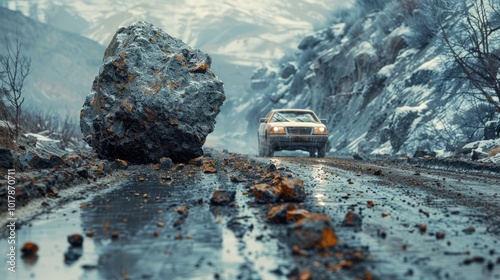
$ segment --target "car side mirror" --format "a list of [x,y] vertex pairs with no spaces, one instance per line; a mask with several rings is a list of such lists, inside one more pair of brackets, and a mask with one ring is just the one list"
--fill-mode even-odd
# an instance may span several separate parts
[[261,123],[266,123],[267,122],[267,118],[260,118],[259,121]]
[[326,126],[327,122],[327,119],[320,119],[321,123],[325,124]]

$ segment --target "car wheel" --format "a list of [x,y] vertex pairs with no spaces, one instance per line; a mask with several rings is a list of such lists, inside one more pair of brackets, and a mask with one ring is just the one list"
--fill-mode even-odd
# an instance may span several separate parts
[[326,145],[325,145],[318,147],[318,158],[324,158],[326,154]]
[[257,139],[259,139],[258,142],[258,156],[265,156],[265,153],[264,148],[261,142],[260,138]]
[[269,157],[273,157],[274,153],[274,149],[269,145],[266,145],[265,149],[264,147],[265,152],[265,156]]

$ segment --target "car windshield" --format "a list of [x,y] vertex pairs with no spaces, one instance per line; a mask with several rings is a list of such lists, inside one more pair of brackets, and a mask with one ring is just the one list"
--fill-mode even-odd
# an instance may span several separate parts
[[271,122],[316,122],[315,118],[314,117],[311,113],[307,112],[276,112],[273,116],[271,120]]

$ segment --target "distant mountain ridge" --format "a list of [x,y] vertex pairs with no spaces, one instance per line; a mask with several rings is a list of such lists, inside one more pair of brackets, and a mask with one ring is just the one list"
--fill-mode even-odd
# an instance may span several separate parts
[[76,118],[83,103],[84,98],[89,92],[93,80],[99,68],[104,47],[93,41],[73,33],[62,31],[49,25],[38,22],[26,17],[19,12],[14,11],[0,7],[0,48],[2,52],[6,49],[4,35],[13,43],[17,35],[22,43],[21,54],[32,58],[31,71],[24,92],[27,108],[31,107],[35,109],[48,110],[53,110],[62,114],[68,113]]

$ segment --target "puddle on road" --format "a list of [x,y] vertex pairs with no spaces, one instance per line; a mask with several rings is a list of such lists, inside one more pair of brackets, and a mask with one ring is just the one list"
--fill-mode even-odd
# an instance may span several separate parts
[[[65,264],[64,259],[64,254],[69,250],[69,244],[67,240],[68,235],[77,233],[81,233],[80,204],[82,200],[68,204],[65,208],[48,213],[44,213],[27,225],[24,225],[16,231],[17,239],[16,243],[17,247],[17,262],[16,273],[8,273],[3,269],[7,274],[1,279],[61,279],[61,274],[66,279],[78,279],[83,273],[82,264],[97,264],[96,246],[88,238],[84,244],[82,254],[78,261],[72,264]],[[20,249],[24,243],[30,241],[39,245],[38,257],[34,260],[23,260],[20,256]],[[6,264],[7,258],[2,254],[2,264]],[[2,246],[8,243],[6,239],[0,239]]]
[[[69,203],[62,209],[40,215],[28,225],[17,230],[18,256],[20,248],[25,241],[34,242],[40,247],[37,260],[31,265],[18,258],[17,272],[1,279],[61,279],[62,274],[66,280],[78,279],[202,279],[218,277],[222,279],[236,279],[241,276],[245,279],[285,279],[271,272],[280,265],[276,241],[272,239],[260,239],[267,234],[262,223],[257,221],[254,208],[246,206],[248,199],[242,195],[243,185],[229,185],[232,189],[236,188],[238,211],[225,211],[224,207],[211,207],[208,201],[213,189],[219,188],[215,175],[201,175],[205,178],[190,180],[191,184],[197,182],[195,188],[187,183],[172,184],[174,187],[156,182],[134,182],[87,199]],[[71,264],[65,264],[64,255],[70,247],[66,236],[77,233],[83,235],[84,239],[81,256]],[[234,231],[226,226],[228,222],[237,212],[237,217],[248,217],[240,222],[245,226],[253,225],[251,230],[246,230],[241,238],[237,238]],[[189,205],[189,214],[179,226],[174,227],[181,217],[174,209],[183,205]],[[94,237],[86,237],[85,233],[90,231],[94,232]],[[1,239],[2,244],[7,244],[7,240]],[[6,257],[2,256],[1,260],[6,263]]]

